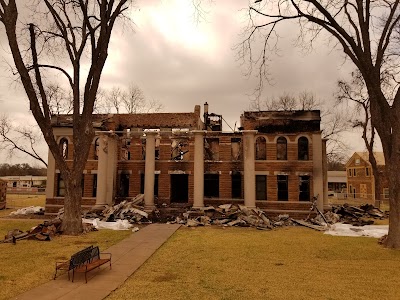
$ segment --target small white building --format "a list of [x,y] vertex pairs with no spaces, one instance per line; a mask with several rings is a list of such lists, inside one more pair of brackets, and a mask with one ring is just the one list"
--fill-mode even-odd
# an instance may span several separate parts
[[29,175],[25,176],[6,176],[0,177],[2,179],[6,181],[7,183],[7,187],[8,191],[17,191],[33,189],[35,189],[31,191],[37,191],[41,189],[45,189],[47,181],[47,176],[36,176]]
[[347,185],[347,176],[346,171],[329,171],[327,172],[328,182],[328,196],[340,196],[340,194],[345,193],[346,193]]

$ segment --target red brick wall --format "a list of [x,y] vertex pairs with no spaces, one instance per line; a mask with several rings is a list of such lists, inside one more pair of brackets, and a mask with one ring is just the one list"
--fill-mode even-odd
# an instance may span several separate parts
[[[288,160],[276,160],[276,145],[275,141],[279,134],[260,134],[255,137],[262,136],[266,137],[267,160],[260,160],[255,162],[255,172],[268,172],[267,181],[267,202],[256,202],[274,210],[275,203],[279,203],[279,207],[286,209],[295,209],[304,208],[305,204],[298,201],[299,189],[299,173],[310,173],[310,194],[312,198],[312,173],[313,169],[312,154],[312,141],[309,134],[287,134]],[[219,161],[206,161],[204,165],[205,173],[219,173],[219,199],[205,199],[206,203],[239,202],[243,200],[232,199],[232,189],[231,176],[232,172],[242,172],[242,196],[244,186],[243,177],[243,161],[231,161],[231,138],[241,138],[242,134],[215,133],[207,133],[207,137],[219,137]],[[163,133],[160,142],[160,159],[156,161],[155,170],[160,171],[159,178],[159,194],[155,204],[170,203],[170,181],[171,177],[170,172],[177,171],[182,171],[189,175],[189,204],[193,203],[194,182],[193,177],[194,139],[191,135],[189,139],[189,162],[171,161],[171,143],[170,134]],[[140,174],[145,172],[145,162],[142,158],[142,137],[138,135],[131,136],[130,153],[130,160],[118,160],[117,170],[130,172],[129,197],[134,197],[140,193],[141,180]],[[89,154],[89,160],[85,168],[87,172],[84,176],[84,197],[91,198],[89,202],[94,204],[96,200],[92,197],[93,183],[93,176],[90,171],[97,169],[97,160],[94,160],[94,142]],[[289,202],[277,202],[277,179],[276,172],[289,173]],[[297,138],[301,136],[307,136],[309,140],[309,161],[297,161]],[[116,189],[118,194],[120,182],[118,172],[117,173]],[[69,144],[69,153],[73,152],[73,145]],[[57,180],[55,180],[55,191],[57,191]],[[120,159],[122,151],[117,151]],[[59,205],[61,200],[57,199]],[[119,143],[119,148],[123,144]],[[49,204],[53,200],[49,199]]]

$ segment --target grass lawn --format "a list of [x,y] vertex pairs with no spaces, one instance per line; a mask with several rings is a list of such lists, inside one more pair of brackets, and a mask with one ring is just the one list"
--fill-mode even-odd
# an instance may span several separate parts
[[[49,242],[42,242],[34,240],[21,240],[15,245],[9,243],[5,244],[0,244],[0,300],[9,299],[53,278],[56,261],[60,261],[67,260],[74,253],[90,245],[99,245],[101,251],[125,238],[131,234],[131,231],[100,230],[96,232],[92,232],[85,235],[73,237],[71,236],[63,236],[57,237]],[[41,223],[41,220],[14,220],[0,219],[0,237],[2,240],[9,230],[18,229],[25,231]]]
[[22,194],[7,194],[6,199],[6,209],[0,210],[0,217],[4,216],[8,216],[11,212],[18,210],[16,209],[32,206],[39,206],[44,207],[45,205],[45,200],[46,196],[44,195],[40,195],[34,194],[36,195]]
[[45,205],[45,201],[46,197],[45,195],[31,194],[33,195],[25,194],[7,194],[6,198],[7,206],[11,208],[19,208],[33,206],[40,206],[44,207]]
[[381,247],[374,238],[332,237],[306,228],[295,227],[269,231],[259,231],[252,228],[234,228],[206,227],[193,229],[182,227],[132,276],[126,281],[124,285],[109,296],[106,300],[127,299],[353,299],[400,299],[400,251],[388,250]]

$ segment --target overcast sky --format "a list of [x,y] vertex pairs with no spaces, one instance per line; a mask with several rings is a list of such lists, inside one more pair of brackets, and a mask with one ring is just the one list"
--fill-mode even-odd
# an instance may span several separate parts
[[[249,97],[256,85],[256,79],[243,76],[247,68],[237,61],[234,46],[241,41],[240,33],[246,23],[242,9],[246,7],[247,1],[218,0],[211,4],[205,1],[206,19],[196,23],[191,0],[143,0],[136,3],[136,7],[132,11],[133,29],[125,27],[114,32],[109,50],[109,56],[102,77],[101,84],[102,88],[110,88],[114,86],[126,87],[131,83],[138,85],[148,98],[156,99],[164,105],[164,112],[191,112],[196,104],[209,103],[211,112],[221,114],[231,127],[239,126],[239,116],[244,110],[248,110],[250,102]],[[304,54],[292,44],[296,33],[295,25],[287,24],[280,32],[282,39],[280,45],[282,52],[280,56],[274,56],[269,68],[275,82],[274,86],[266,86],[263,98],[276,97],[286,92],[294,95],[306,90],[313,93],[325,103],[333,103],[337,80],[346,77],[352,69],[351,64],[345,63],[341,52],[330,49],[326,40],[320,39],[312,53]],[[0,111],[13,119],[16,124],[34,124],[34,120],[30,115],[28,102],[23,92],[9,74],[9,52],[2,26],[0,26],[0,71]],[[348,134],[353,151],[365,150],[358,133]],[[22,156],[11,160],[12,163],[31,161]],[[11,161],[3,151],[0,158],[0,163]],[[47,156],[47,149],[44,145],[41,149],[42,156]],[[230,128],[224,124],[224,131]]]

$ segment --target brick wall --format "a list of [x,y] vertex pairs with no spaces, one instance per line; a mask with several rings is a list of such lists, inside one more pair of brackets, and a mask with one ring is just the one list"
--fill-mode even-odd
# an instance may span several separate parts
[[[309,208],[310,202],[299,202],[299,175],[310,175],[310,197],[313,197],[313,173],[312,132],[291,133],[258,133],[256,137],[264,137],[266,142],[266,160],[256,160],[255,165],[256,174],[267,175],[267,201],[257,201],[257,204],[266,209],[279,210],[303,210]],[[244,181],[243,170],[243,148],[241,144],[240,159],[236,161],[232,160],[232,138],[236,142],[242,138],[242,133],[231,133],[207,132],[206,138],[217,138],[219,142],[219,152],[218,161],[204,161],[204,173],[219,174],[219,199],[205,199],[205,204],[232,203],[243,203],[243,199],[232,199],[232,173],[241,173],[241,193],[243,198]],[[194,157],[194,139],[192,135],[187,136],[189,153],[185,155],[188,161],[176,161],[171,159],[171,151],[172,133],[162,132],[159,148],[159,160],[156,160],[155,169],[159,175],[158,196],[155,200],[155,204],[170,203],[171,193],[171,173],[184,173],[188,175],[188,183],[189,205],[193,203],[194,179],[193,161]],[[125,148],[130,152],[129,160],[123,160],[122,149],[126,144],[122,139],[118,141],[118,156],[116,185],[116,195],[118,195],[120,184],[120,173],[129,174],[129,197],[134,197],[141,192],[141,176],[145,171],[145,162],[142,154],[143,144],[143,137],[139,134],[132,134],[130,138],[130,146]],[[83,196],[85,200],[83,206],[95,205],[95,200],[92,196],[93,190],[93,174],[97,169],[97,162],[95,152],[95,142],[93,142],[89,154],[89,159],[85,167]],[[277,177],[280,173],[287,175],[289,188],[288,201],[277,201]],[[308,137],[308,160],[298,161],[298,138],[303,136]],[[287,160],[277,160],[277,152],[276,139],[283,135],[287,140]],[[47,204],[53,207],[62,205],[62,198],[55,198],[48,199]],[[68,144],[68,159],[72,159],[73,145]],[[57,191],[57,180],[55,175],[55,191]]]

